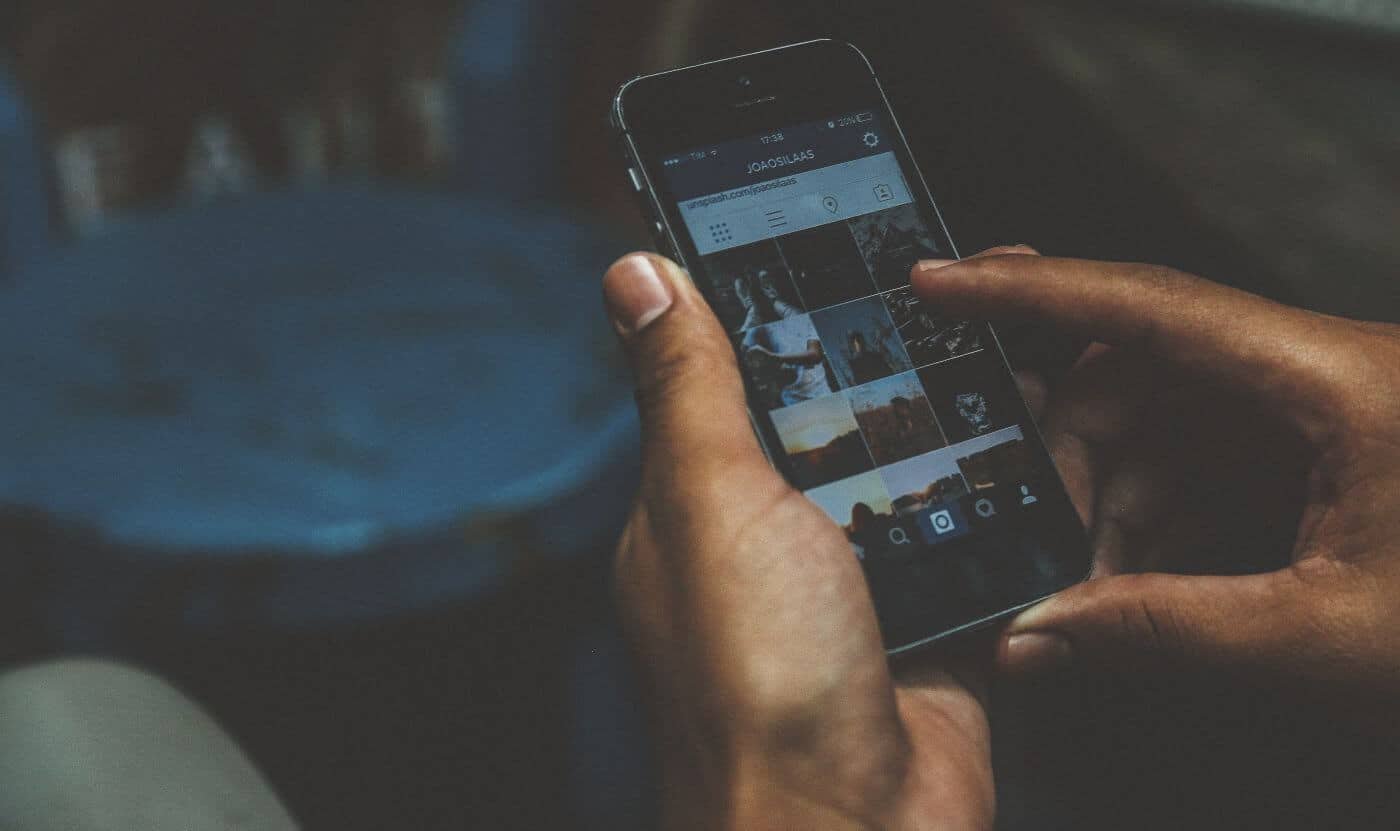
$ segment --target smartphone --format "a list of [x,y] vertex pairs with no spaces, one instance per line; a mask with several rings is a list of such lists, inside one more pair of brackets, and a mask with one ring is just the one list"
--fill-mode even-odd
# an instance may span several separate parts
[[821,39],[632,79],[616,93],[611,116],[626,155],[626,174],[648,218],[659,250],[684,266],[732,337],[756,431],[774,466],[845,530],[866,575],[887,650],[896,654],[994,621],[1085,578],[1091,561],[1086,536],[988,323],[951,319],[913,295],[910,270],[919,259],[958,255],[867,58],[850,44]]

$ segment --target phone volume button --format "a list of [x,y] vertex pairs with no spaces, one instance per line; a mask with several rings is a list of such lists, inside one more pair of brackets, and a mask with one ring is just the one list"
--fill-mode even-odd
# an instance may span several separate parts
[[656,250],[673,261],[679,261],[679,256],[675,246],[666,230],[665,225],[659,220],[653,223],[652,229]]
[[640,175],[635,167],[627,166],[627,173],[633,189],[637,192],[643,191],[644,187]]

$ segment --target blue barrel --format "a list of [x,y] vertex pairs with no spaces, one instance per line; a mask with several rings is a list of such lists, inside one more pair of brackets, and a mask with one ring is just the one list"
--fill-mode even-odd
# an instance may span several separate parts
[[49,226],[50,210],[43,176],[44,162],[35,121],[13,81],[0,62],[0,287],[4,284],[9,274],[44,250],[50,242]]
[[0,286],[0,504],[38,510],[79,539],[44,555],[65,644],[99,647],[110,620],[128,612],[163,569],[183,569],[180,619],[191,626],[311,626],[360,620],[462,600],[498,588],[515,572],[605,546],[621,522],[634,481],[636,426],[626,372],[600,309],[598,278],[618,248],[597,231],[558,215],[508,209],[494,201],[364,185],[249,195],[218,204],[120,220],[99,236],[28,262]]

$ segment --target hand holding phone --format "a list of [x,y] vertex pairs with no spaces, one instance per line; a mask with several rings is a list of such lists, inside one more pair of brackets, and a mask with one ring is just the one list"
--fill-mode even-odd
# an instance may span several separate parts
[[[801,291],[763,288],[758,272],[775,273],[768,255],[717,268],[696,250],[696,232],[652,165],[655,134],[642,129],[625,137],[648,177],[634,180],[657,219],[658,245],[684,258],[695,283],[659,260],[609,273],[609,298],[638,372],[647,442],[645,487],[619,551],[623,604],[653,689],[669,817],[704,822],[717,804],[731,809],[725,819],[794,827],[925,827],[953,810],[952,827],[985,827],[992,816],[985,719],[970,687],[945,676],[900,679],[879,656],[1005,615],[1017,606],[946,628],[947,617],[891,618],[891,591],[947,614],[918,567],[932,555],[952,552],[969,568],[959,589],[978,603],[1038,591],[1055,582],[1013,556],[999,575],[983,567],[1008,536],[993,533],[1009,501],[978,495],[916,506],[916,524],[894,523],[876,500],[851,503],[848,523],[818,499],[824,461],[788,447],[791,410],[844,392],[852,398],[897,365],[878,337],[831,337],[800,324],[761,341],[752,332],[788,320],[777,301],[811,319],[847,300],[813,311]],[[876,284],[894,328],[968,316],[1036,318],[1097,341],[1056,396],[1046,422],[1082,512],[1094,522],[1109,573],[1136,555],[1132,568],[1160,568],[1246,535],[1296,530],[1290,566],[1244,577],[1128,574],[1077,586],[1015,618],[1002,637],[1002,664],[1021,669],[1059,661],[1158,664],[1172,672],[1194,665],[1223,680],[1247,673],[1273,690],[1303,692],[1323,731],[1360,714],[1367,728],[1394,693],[1396,561],[1397,476],[1395,402],[1400,351],[1396,327],[1325,318],[1154,267],[996,256],[920,270],[915,291]],[[1088,551],[1057,476],[1049,488],[1017,488],[1010,498],[1037,521],[1018,525],[1022,555],[1037,550],[1071,574]],[[997,430],[1008,409],[976,388],[994,374],[976,373],[946,391],[924,384],[939,429],[965,442]],[[888,400],[889,443],[857,423],[882,481],[889,461],[927,436],[910,396]],[[825,299],[843,246],[811,246],[799,238],[789,278]],[[988,351],[989,328],[963,320],[903,346],[953,350],[952,361]],[[795,86],[782,84],[735,103],[747,107],[787,99]],[[711,234],[718,246],[754,241],[721,220]],[[962,482],[985,482],[996,468],[970,455]],[[713,273],[745,281],[730,310]],[[1203,486],[1223,477],[1226,499],[1202,501]],[[807,208],[839,212],[842,195],[828,194]],[[799,151],[776,165],[789,169],[820,159]],[[758,442],[743,431],[745,403],[758,427]],[[781,477],[758,461],[760,443],[773,457]],[[757,369],[718,347],[725,336]],[[851,549],[856,549],[868,594],[853,575]],[[783,187],[765,181],[744,189],[747,196]],[[1185,383],[1157,384],[1164,366]],[[785,229],[769,229],[781,257]],[[717,203],[712,193],[690,201],[696,208]],[[1206,571],[1212,564],[1187,560],[1186,571]],[[782,133],[750,131],[756,143]]]
[[910,269],[920,259],[956,257],[956,252],[865,57],[849,45],[818,41],[635,79],[618,91],[613,116],[628,159],[628,176],[653,226],[658,247],[686,267],[739,357],[749,410],[762,447],[782,475],[842,529],[872,591],[885,647],[894,653],[994,621],[1084,578],[1090,561],[1084,533],[989,326],[949,316],[920,300],[910,287]]
[[897,677],[888,663],[865,579],[844,532],[770,466],[749,425],[744,387],[727,335],[685,274],[657,255],[632,255],[610,269],[604,287],[636,375],[644,441],[642,487],[620,547],[616,576],[625,629],[640,657],[660,756],[662,828],[990,828],[993,808],[988,725],[973,676],[933,670]]
[[[1100,529],[1101,569],[1201,567],[1200,553],[1219,554],[1234,540],[1287,533],[1295,562],[1277,571],[1241,576],[1129,574],[1079,585],[1015,619],[1002,637],[1002,664],[1022,671],[1072,659],[1076,666],[1152,668],[1228,686],[1244,678],[1251,703],[1264,688],[1286,709],[1290,730],[1310,757],[1320,737],[1347,751],[1323,763],[1342,780],[1391,770],[1347,741],[1373,740],[1393,698],[1400,656],[1395,644],[1400,518],[1400,430],[1393,405],[1400,382],[1400,327],[1326,318],[1154,267],[1048,259],[1006,253],[928,270],[917,277],[918,291],[965,314],[1034,319],[1098,340],[1056,394],[1045,420],[1078,501]],[[844,541],[790,489],[782,489],[743,430],[736,371],[719,346],[722,336],[681,275],[669,275],[676,290],[650,293],[672,309],[658,318],[635,270],[619,267],[608,275],[608,295],[619,321],[653,321],[626,338],[643,394],[647,446],[645,484],[618,558],[622,607],[649,676],[670,809],[703,823],[705,808],[724,803],[699,758],[735,760],[729,781],[749,795],[810,796],[807,807],[851,807],[857,794],[944,810],[968,810],[947,827],[986,827],[976,782],[986,782],[984,728],[976,700],[947,676],[923,679],[887,675],[871,630],[869,600],[851,575]],[[903,780],[846,776],[876,770],[892,725],[912,738]],[[1195,782],[1231,781],[1239,755],[1186,749],[1188,757],[1210,759]],[[1287,758],[1263,759],[1280,789],[1306,783]],[[1105,803],[1119,824],[1145,806],[1135,800]],[[1200,486],[1207,475],[1227,498],[1202,500]],[[930,800],[917,782],[956,783]],[[1317,825],[1335,819],[1335,800],[1322,800]],[[1259,814],[1252,797],[1235,816],[1245,825]],[[1192,781],[1172,781],[1173,800]],[[827,827],[814,818],[785,827]],[[1163,368],[1172,370],[1174,384],[1159,384]],[[644,303],[628,314],[628,293]],[[896,702],[885,714],[870,702]],[[935,730],[962,724],[952,736]]]

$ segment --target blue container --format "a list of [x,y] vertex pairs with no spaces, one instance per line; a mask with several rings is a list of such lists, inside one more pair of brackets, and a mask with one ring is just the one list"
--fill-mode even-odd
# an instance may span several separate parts
[[[358,185],[309,192],[263,193],[181,212],[121,219],[98,237],[24,265],[0,289],[0,385],[8,398],[0,423],[0,503],[34,507],[89,535],[86,543],[50,553],[65,640],[72,646],[99,646],[107,621],[123,614],[163,568],[185,569],[183,618],[193,626],[330,624],[416,609],[496,589],[518,567],[598,549],[616,532],[632,490],[636,428],[627,376],[600,308],[598,280],[617,248],[563,217],[504,209],[497,203]],[[259,563],[255,590],[221,571]]]
[[45,250],[50,242],[49,224],[50,213],[45,186],[44,167],[37,126],[11,78],[0,63],[0,285],[4,284],[7,275]]

